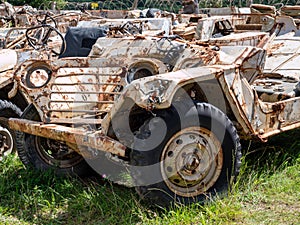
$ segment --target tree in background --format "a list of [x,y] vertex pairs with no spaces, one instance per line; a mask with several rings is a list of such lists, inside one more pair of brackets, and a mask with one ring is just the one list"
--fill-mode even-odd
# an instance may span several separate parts
[[[20,6],[29,5],[35,8],[40,9],[51,9],[51,5],[53,4],[54,0],[9,0],[8,2],[13,5],[16,6]],[[62,9],[65,5],[66,4],[65,0],[55,0],[56,8],[57,9]]]

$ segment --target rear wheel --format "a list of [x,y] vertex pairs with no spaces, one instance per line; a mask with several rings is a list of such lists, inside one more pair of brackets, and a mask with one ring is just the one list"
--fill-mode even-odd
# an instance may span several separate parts
[[[15,151],[15,146],[14,142],[15,134],[11,129],[10,130],[6,121],[0,121],[0,160],[1,160],[6,156]],[[0,100],[0,117],[11,118],[18,118],[20,117],[22,113],[20,109],[15,105],[12,103],[5,100]]]
[[[157,116],[149,120],[141,127],[137,133],[136,138],[140,139],[139,144],[135,144],[131,153],[132,175],[137,191],[142,198],[154,204],[162,206],[168,206],[175,203],[187,204],[197,202],[201,202],[218,194],[225,193],[229,190],[230,186],[231,178],[236,176],[239,172],[241,153],[241,148],[238,135],[232,123],[223,112],[211,105],[206,103],[198,103],[188,108],[179,106],[160,112],[156,112]],[[166,131],[158,146],[147,150],[147,145],[140,144],[148,139],[153,143],[162,136],[161,130]]]
[[[20,158],[24,165],[34,167],[34,168],[42,171],[52,169],[58,174],[63,175],[67,174],[72,175],[84,176],[92,174],[92,169],[88,165],[84,159],[84,158],[71,148],[64,142],[62,142],[33,135],[28,134],[20,132],[16,132],[16,138],[18,154]],[[40,119],[35,109],[31,107],[24,114],[24,119],[39,121]]]

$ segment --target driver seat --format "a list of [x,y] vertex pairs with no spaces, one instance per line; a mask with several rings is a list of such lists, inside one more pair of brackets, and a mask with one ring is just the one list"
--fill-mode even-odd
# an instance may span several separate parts
[[14,67],[17,63],[18,57],[16,51],[15,51],[11,49],[1,49],[0,52],[0,72],[3,72],[10,69],[13,69]]
[[87,57],[91,51],[92,47],[96,42],[99,37],[105,37],[107,34],[107,28],[103,27],[69,27],[65,36],[66,45],[66,49],[64,53],[59,56],[59,58],[72,57]]

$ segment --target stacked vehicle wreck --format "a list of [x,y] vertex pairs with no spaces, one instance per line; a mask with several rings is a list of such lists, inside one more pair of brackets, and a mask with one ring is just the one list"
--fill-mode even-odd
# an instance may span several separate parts
[[[253,5],[252,9],[260,12],[229,17],[200,18],[196,25],[195,36],[186,40],[172,34],[172,25],[162,18],[128,20],[116,26],[112,20],[94,20],[83,22],[76,29],[86,29],[91,25],[96,33],[106,24],[105,37],[98,38],[77,36],[88,55],[79,55],[71,49],[64,57],[64,47],[56,53],[57,57],[43,57],[52,52],[48,47],[38,57],[3,64],[0,79],[0,112],[2,127],[2,153],[12,151],[14,135],[18,154],[24,164],[42,170],[53,168],[60,174],[75,173],[79,175],[89,174],[92,168],[101,174],[110,174],[114,180],[117,165],[130,171],[132,183],[143,198],[159,205],[168,205],[173,202],[186,204],[201,201],[227,191],[232,181],[238,174],[241,161],[241,151],[240,138],[266,141],[270,136],[299,127],[299,69],[297,64],[299,35],[298,20],[292,17],[298,11],[297,7],[283,7],[279,16],[274,7]],[[43,48],[51,36],[51,31],[30,44],[35,47],[41,39]],[[27,38],[28,42],[43,28],[49,29],[49,25],[42,24]],[[66,38],[66,49],[70,40]],[[272,12],[262,13],[263,9]],[[11,50],[8,54],[17,54]]]

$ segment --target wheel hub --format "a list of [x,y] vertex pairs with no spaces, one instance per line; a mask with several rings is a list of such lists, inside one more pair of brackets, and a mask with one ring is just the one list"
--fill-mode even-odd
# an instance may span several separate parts
[[184,167],[187,172],[192,172],[199,166],[200,162],[200,157],[199,159],[198,155],[194,154],[190,154],[186,156],[183,161],[184,161]]
[[77,153],[65,144],[65,143],[57,141],[36,136],[35,137],[35,144],[37,148],[37,151],[41,158],[50,165],[54,166],[58,166],[61,168],[67,168],[71,167],[76,164],[82,160],[82,157]]
[[190,127],[182,130],[173,136],[169,141],[163,150],[161,162],[161,169],[164,180],[169,188],[178,195],[190,197],[199,195],[212,187],[220,175],[223,164],[223,155],[221,145],[217,138],[207,129],[199,127]]

